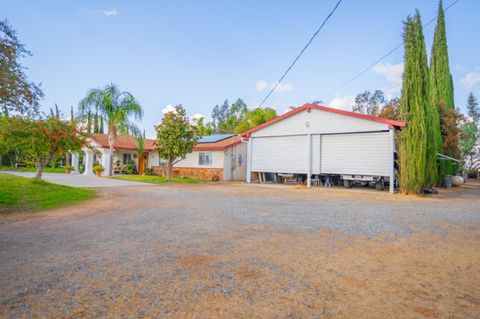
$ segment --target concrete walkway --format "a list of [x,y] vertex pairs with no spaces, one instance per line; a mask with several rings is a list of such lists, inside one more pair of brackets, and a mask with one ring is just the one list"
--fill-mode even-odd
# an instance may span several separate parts
[[[47,181],[55,183],[60,184],[77,187],[87,187],[91,188],[100,187],[111,187],[134,186],[151,186],[151,184],[121,180],[110,178],[99,177],[93,176],[87,176],[76,174],[50,173],[43,173],[43,179]],[[32,172],[1,171],[3,172],[20,176],[25,177],[34,177],[36,173]]]

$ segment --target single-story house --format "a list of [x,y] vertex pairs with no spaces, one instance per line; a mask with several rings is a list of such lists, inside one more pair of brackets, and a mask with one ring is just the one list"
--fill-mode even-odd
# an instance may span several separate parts
[[394,192],[394,161],[395,145],[394,136],[395,130],[405,126],[405,122],[390,120],[312,104],[306,104],[252,129],[243,133],[242,137],[248,141],[247,174],[247,182],[252,183],[252,175],[259,176],[260,182],[267,175],[276,177],[301,175],[305,176],[307,186],[312,185],[312,178],[335,175],[345,180],[354,180],[363,179],[381,182],[385,181],[389,182],[390,192]]
[[[192,151],[186,158],[175,164],[173,170],[174,176],[201,178],[216,180],[246,180],[246,172],[247,144],[243,143],[240,136],[233,134],[222,134],[202,137]],[[104,176],[109,172],[110,158],[113,157],[114,174],[120,172],[123,167],[133,161],[137,170],[141,174],[145,173],[145,168],[149,168],[156,174],[162,175],[166,173],[166,162],[160,159],[156,150],[155,139],[144,139],[144,156],[138,156],[136,139],[129,135],[118,136],[115,142],[113,154],[110,154],[107,134],[89,134],[88,140],[90,147],[83,149],[84,174],[89,175],[94,174],[93,165],[97,162],[105,168]],[[79,162],[79,154],[73,154],[72,163],[74,170],[78,172]]]

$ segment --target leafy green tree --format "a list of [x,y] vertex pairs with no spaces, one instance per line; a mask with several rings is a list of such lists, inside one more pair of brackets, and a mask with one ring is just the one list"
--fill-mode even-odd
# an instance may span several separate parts
[[[439,104],[440,112],[440,117],[442,118],[441,125],[442,135],[444,136],[443,143],[443,149],[447,155],[451,157],[456,159],[460,157],[459,141],[460,133],[460,129],[458,123],[463,120],[463,116],[455,109],[448,109],[442,102]],[[447,174],[454,174],[456,165],[447,165]],[[448,163],[453,164],[449,162],[449,160]]]
[[230,133],[234,132],[236,127],[239,123],[248,110],[247,106],[243,100],[239,98],[236,102],[230,105],[227,99],[221,106],[216,105],[212,111],[213,124],[215,128],[214,133]]
[[400,118],[400,98],[396,97],[387,102],[381,109],[380,114],[379,112],[378,117],[391,119],[392,120],[399,120]]
[[19,60],[23,57],[32,55],[19,40],[15,30],[9,24],[7,20],[2,20],[0,23],[0,88],[0,105],[4,114],[8,114],[14,112],[23,115],[33,116],[38,115],[39,109],[39,100],[43,97],[43,93],[39,85],[29,81],[25,73],[25,68],[21,65]]
[[230,108],[230,106],[228,100],[225,100],[223,104],[219,106],[220,105],[217,105],[213,108],[212,113],[212,117],[213,123],[216,129],[217,128],[219,127],[228,120],[228,112]]
[[470,172],[475,168],[475,164],[480,162],[480,157],[480,137],[479,128],[476,122],[466,120],[461,126],[461,131],[460,140],[459,144],[462,158],[465,164],[465,168]]
[[85,136],[77,131],[70,121],[65,121],[55,116],[51,116],[45,119],[34,119],[23,117],[13,117],[2,123],[2,136],[8,141],[22,148],[27,156],[34,160],[37,169],[36,178],[41,181],[44,168],[53,160],[58,157],[63,157],[66,153],[71,152],[80,151],[81,148],[86,145]]
[[473,121],[478,124],[478,123],[480,119],[480,111],[479,104],[476,98],[473,94],[474,93],[470,93],[468,97],[467,104],[467,112],[468,116],[472,118]]
[[206,123],[205,125],[205,119],[204,117],[200,117],[198,118],[193,118],[191,122],[192,122],[192,127],[193,125],[196,129],[197,133],[200,137],[203,136],[209,136],[213,134],[214,130],[213,123]]
[[427,148],[426,127],[426,117],[425,112],[428,95],[428,88],[425,47],[420,15],[418,11],[413,17],[408,17],[405,23],[403,36],[405,49],[402,92],[400,108],[401,119],[407,122],[407,126],[402,131],[400,138],[399,148],[400,170],[400,185],[403,192],[417,194],[421,192],[425,186],[426,168],[426,152]]
[[172,167],[181,160],[185,158],[187,154],[191,153],[198,140],[198,135],[194,126],[191,125],[189,119],[186,115],[186,110],[180,105],[176,105],[174,111],[166,113],[159,125],[155,127],[157,135],[157,141],[156,143],[159,156],[167,161],[167,177],[168,181],[171,181],[172,175]]
[[264,123],[278,116],[275,110],[271,108],[256,108],[249,111],[243,116],[241,121],[235,129],[236,134],[240,134],[254,127]]
[[[131,122],[131,118],[138,120],[142,119],[143,112],[139,103],[130,92],[122,91],[114,84],[112,83],[103,88],[93,89],[88,92],[85,98],[80,101],[79,106],[80,113],[83,119],[94,110],[103,117],[107,125],[107,133],[110,152],[113,152],[114,145],[118,134],[128,134],[129,130],[132,131],[138,130],[135,124]],[[111,175],[112,171],[110,170],[106,175]],[[111,162],[110,169],[114,168]]]
[[[435,30],[430,62],[431,100],[437,108],[437,111],[440,115],[440,120],[442,128],[451,127],[451,121],[453,114],[448,110],[454,110],[454,92],[452,76],[450,70],[444,13],[442,1],[439,1],[437,24]],[[453,141],[458,140],[453,136],[446,134],[455,134],[455,130],[442,129],[442,141],[437,141],[437,144],[444,145],[448,145],[448,149],[444,148],[437,151],[448,156],[455,157],[458,153],[458,144],[452,144]],[[439,174],[439,179],[442,180],[444,175],[453,173],[450,161],[440,161]],[[451,142],[445,143],[445,139]]]
[[[11,167],[15,167],[18,157],[22,157],[28,147],[27,139],[23,139],[17,134],[12,134],[12,132],[22,132],[23,126],[23,118],[19,116],[0,116],[0,155],[3,159],[7,159]],[[5,160],[4,162],[1,164],[5,164]]]
[[373,116],[378,116],[379,112],[386,102],[383,91],[379,90],[375,90],[373,94],[368,90],[357,95],[355,99],[355,103],[353,107],[353,112],[365,114]]

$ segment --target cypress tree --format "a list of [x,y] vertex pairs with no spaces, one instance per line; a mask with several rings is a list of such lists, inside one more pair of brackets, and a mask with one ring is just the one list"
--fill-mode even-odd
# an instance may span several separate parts
[[71,106],[71,113],[70,118],[71,116],[70,120],[72,124],[75,122],[75,118],[73,108],[73,106]]
[[[444,12],[443,8],[442,1],[439,1],[437,24],[435,29],[433,45],[431,50],[430,71],[431,99],[437,109],[441,124],[449,121],[444,118],[448,110],[454,110],[454,103],[453,80],[452,76],[450,72]],[[443,141],[450,140],[449,134],[453,134],[447,130],[442,129],[440,138],[437,137],[437,152],[445,154],[454,158],[456,152],[452,152],[443,146]],[[451,162],[440,161],[439,168],[438,184],[442,184],[445,174],[451,174]]]
[[93,132],[95,133],[99,133],[99,120],[98,115],[96,112],[94,116],[94,121]]
[[100,118],[100,123],[99,132],[100,134],[104,134],[104,122],[103,115],[101,115]]
[[87,114],[87,132],[90,133],[91,133],[92,127],[91,117],[91,113],[89,111]]
[[400,137],[399,149],[400,167],[400,184],[402,192],[417,194],[421,192],[426,184],[426,152],[427,148],[426,127],[426,116],[425,112],[428,98],[428,70],[425,66],[426,62],[425,47],[420,15],[418,10],[414,17],[408,17],[405,23],[403,36],[405,49],[403,80],[400,109],[401,118],[407,122],[407,126],[402,130]]

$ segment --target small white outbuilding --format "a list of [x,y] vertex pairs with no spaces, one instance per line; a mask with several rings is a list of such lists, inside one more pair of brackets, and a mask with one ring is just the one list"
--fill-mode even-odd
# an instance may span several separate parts
[[312,104],[306,104],[242,134],[244,140],[248,139],[247,166],[247,182],[252,182],[252,173],[297,174],[307,175],[307,186],[311,186],[311,178],[316,175],[367,176],[388,180],[390,185],[390,192],[394,192],[394,159],[395,147],[394,134],[395,130],[405,126],[405,122],[390,120]]

